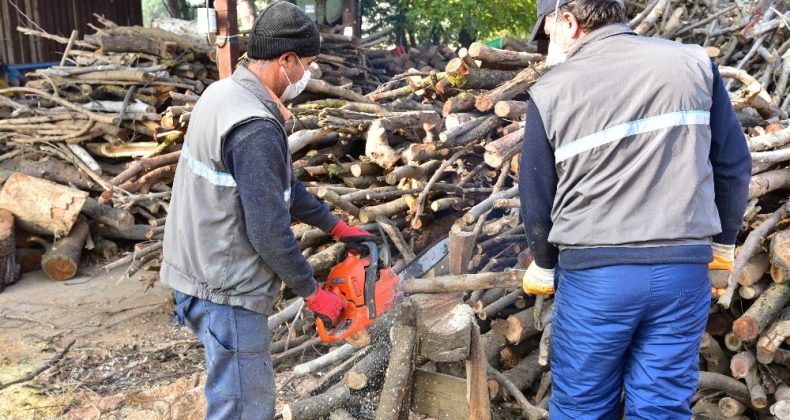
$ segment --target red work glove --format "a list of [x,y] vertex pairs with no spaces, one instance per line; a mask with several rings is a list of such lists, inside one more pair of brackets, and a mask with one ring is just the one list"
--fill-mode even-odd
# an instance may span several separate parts
[[356,242],[375,241],[376,237],[373,235],[357,227],[348,225],[344,220],[340,220],[330,233],[336,240],[344,242]]
[[323,319],[325,324],[328,326],[334,325],[338,318],[344,307],[343,301],[336,295],[325,290],[318,284],[315,294],[310,298],[305,300],[307,307]]

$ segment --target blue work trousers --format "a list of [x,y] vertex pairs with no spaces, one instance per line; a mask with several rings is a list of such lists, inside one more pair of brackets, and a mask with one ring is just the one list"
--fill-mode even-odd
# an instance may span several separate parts
[[205,351],[207,375],[205,390],[207,402],[206,419],[274,419],[276,392],[271,357],[269,348],[271,339],[266,316],[238,307],[218,304],[174,291],[176,306],[174,314],[180,325],[186,324],[196,335],[203,344]]
[[555,301],[552,340],[551,370],[553,377],[550,416],[552,420],[567,419],[619,419],[621,394],[625,390],[625,414],[628,419],[687,419],[691,418],[690,402],[698,383],[699,346],[706,324],[710,306],[711,288],[706,264],[658,264],[654,265],[620,265],[581,270],[560,270]]

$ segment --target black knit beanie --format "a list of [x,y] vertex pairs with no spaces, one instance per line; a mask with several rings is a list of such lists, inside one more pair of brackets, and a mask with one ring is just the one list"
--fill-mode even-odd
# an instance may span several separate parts
[[301,57],[308,57],[317,56],[320,51],[320,34],[317,26],[302,9],[295,5],[286,1],[275,1],[262,11],[255,21],[250,35],[247,56],[253,59],[267,60],[275,58],[287,52],[294,52]]

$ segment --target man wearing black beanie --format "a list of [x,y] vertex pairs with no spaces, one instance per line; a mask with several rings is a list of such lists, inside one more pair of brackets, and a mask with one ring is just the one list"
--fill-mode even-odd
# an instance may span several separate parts
[[320,51],[320,35],[317,27],[299,7],[285,1],[273,3],[261,12],[251,31],[247,63],[237,68],[232,77],[214,83],[204,92],[193,111],[175,178],[164,240],[164,260],[161,271],[161,281],[174,289],[176,304],[174,313],[180,324],[189,326],[205,346],[207,374],[205,390],[207,401],[206,419],[272,419],[275,413],[275,384],[269,348],[271,339],[268,321],[283,283],[306,301],[306,306],[329,323],[335,322],[344,304],[339,298],[318,286],[290,228],[291,218],[316,226],[338,239],[371,239],[367,232],[349,225],[330,213],[328,207],[309,194],[293,172],[284,124],[290,116],[280,100],[293,100],[305,87],[311,76],[308,68]]

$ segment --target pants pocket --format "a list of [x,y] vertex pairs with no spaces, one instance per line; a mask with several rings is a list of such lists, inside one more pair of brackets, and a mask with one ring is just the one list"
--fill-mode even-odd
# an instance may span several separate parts
[[681,289],[675,305],[675,316],[672,325],[685,335],[694,335],[704,330],[710,305],[711,293],[711,287],[709,279],[706,276],[705,280],[688,289]]
[[225,346],[219,341],[211,330],[207,329],[203,335],[206,355],[207,378],[206,385],[206,392],[227,399],[235,399],[240,397],[239,371],[238,356],[237,352]]

